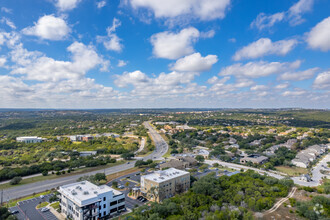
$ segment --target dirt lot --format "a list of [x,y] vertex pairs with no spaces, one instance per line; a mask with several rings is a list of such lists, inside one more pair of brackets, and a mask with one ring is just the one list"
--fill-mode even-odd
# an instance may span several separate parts
[[138,171],[142,169],[135,167],[121,172],[120,172],[106,176],[107,180],[107,182],[109,182],[113,180],[122,176],[124,176]]

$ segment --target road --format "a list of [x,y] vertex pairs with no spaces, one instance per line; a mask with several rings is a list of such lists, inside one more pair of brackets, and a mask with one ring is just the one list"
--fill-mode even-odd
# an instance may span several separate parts
[[[312,173],[312,180],[313,181],[307,182],[300,180],[300,177],[291,177],[295,184],[306,186],[314,187],[320,185],[320,180],[321,180],[323,176],[325,176],[329,178],[329,175],[327,175],[321,174],[320,170],[329,170],[329,168],[327,168],[327,164],[330,160],[330,155],[328,154],[313,168]],[[234,169],[239,170],[241,169],[248,170],[248,169],[253,170],[261,174],[266,174],[269,176],[276,177],[274,178],[281,179],[282,179],[288,176],[284,174],[276,171],[267,171],[255,168],[242,165],[238,164],[230,163],[218,160],[205,160],[205,164],[206,163],[210,165],[217,163],[220,165]]]
[[[106,175],[112,174],[126,170],[134,167],[135,161],[104,169],[102,169],[82,174],[79,174],[70,176],[66,176],[50,180],[40,181],[35,183],[27,184],[20,186],[9,188],[4,191],[4,199],[5,201],[19,198],[30,195],[34,193],[37,193],[52,189],[64,185],[76,182],[78,178],[87,175],[93,175],[100,172],[105,172]],[[161,136],[148,122],[144,122],[143,124],[149,131],[150,136],[154,141],[156,149],[150,154],[142,158],[144,160],[153,159],[153,160],[161,158],[166,153],[168,149],[168,145]]]
[[[133,153],[135,154],[143,150],[145,145],[145,138],[142,138],[141,141],[140,145],[138,150]],[[27,179],[39,176],[42,176],[42,174],[40,173],[36,174],[35,174],[27,176],[22,177],[22,179]],[[138,140],[138,136],[130,135],[126,135],[123,137],[130,137],[137,138]],[[0,185],[3,184],[9,183],[11,181],[9,180],[5,181],[0,182]],[[50,175],[53,172],[51,171],[47,173]],[[81,168],[86,167],[84,166],[80,167],[78,168]],[[64,171],[66,171],[69,169],[64,169]]]
[[206,163],[210,165],[215,164],[213,163],[218,163],[220,165],[234,169],[238,170],[242,169],[247,170],[253,170],[261,174],[267,174],[269,176],[276,177],[274,178],[280,179],[284,178],[284,176],[277,173],[275,173],[259,169],[242,165],[238,164],[230,163],[218,160],[205,160],[205,164]]
[[325,177],[330,178],[330,176],[329,175],[325,175],[320,172],[321,170],[325,170],[329,171],[330,169],[330,168],[328,168],[327,162],[330,162],[330,154],[327,154],[323,159],[318,162],[312,170],[312,181],[308,182],[301,181],[299,178],[300,177],[293,177],[294,182],[300,185],[314,187],[319,185],[323,177]]

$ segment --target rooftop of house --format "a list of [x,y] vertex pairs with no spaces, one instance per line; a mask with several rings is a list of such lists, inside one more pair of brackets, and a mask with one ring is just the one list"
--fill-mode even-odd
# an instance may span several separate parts
[[94,202],[98,200],[98,195],[106,193],[112,191],[114,196],[122,194],[122,193],[106,185],[98,186],[88,181],[81,181],[83,182],[78,182],[62,186],[60,186],[60,192],[70,199],[74,201],[80,205],[85,205],[86,202]]
[[184,171],[173,168],[169,168],[169,169],[161,171],[157,171],[151,174],[145,175],[140,178],[142,178],[146,179],[159,183],[172,179],[178,177],[183,176],[187,174],[189,174],[189,172]]

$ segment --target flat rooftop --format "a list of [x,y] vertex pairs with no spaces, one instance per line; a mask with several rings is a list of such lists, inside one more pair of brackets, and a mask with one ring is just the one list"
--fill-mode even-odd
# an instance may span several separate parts
[[85,205],[96,201],[99,199],[97,195],[102,194],[112,191],[114,196],[122,194],[121,192],[114,189],[106,185],[98,186],[88,181],[81,181],[83,182],[79,182],[61,186],[59,191],[67,197],[75,202],[80,205]]
[[145,175],[141,177],[145,179],[146,179],[159,183],[175,178],[188,174],[190,173],[182,170],[180,170],[173,168],[168,168],[170,169],[159,171],[157,171],[151,174]]

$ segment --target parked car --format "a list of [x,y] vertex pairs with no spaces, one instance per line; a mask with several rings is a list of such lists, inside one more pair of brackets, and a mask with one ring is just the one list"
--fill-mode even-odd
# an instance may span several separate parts
[[119,185],[118,187],[119,189],[123,189],[126,188],[122,185]]
[[41,209],[41,212],[45,212],[50,211],[48,210],[50,209],[45,207]]
[[20,212],[18,210],[15,210],[11,211],[11,214],[18,214]]
[[40,195],[40,197],[42,200],[45,196],[44,195]]

